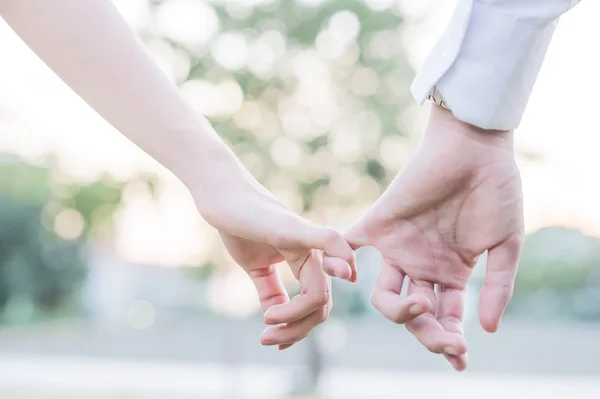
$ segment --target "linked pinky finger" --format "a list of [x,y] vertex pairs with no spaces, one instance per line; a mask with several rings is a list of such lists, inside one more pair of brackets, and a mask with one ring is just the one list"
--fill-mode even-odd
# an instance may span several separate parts
[[356,282],[356,268],[349,264],[346,260],[339,258],[324,255],[323,260],[323,270],[330,276],[335,277],[352,282]]

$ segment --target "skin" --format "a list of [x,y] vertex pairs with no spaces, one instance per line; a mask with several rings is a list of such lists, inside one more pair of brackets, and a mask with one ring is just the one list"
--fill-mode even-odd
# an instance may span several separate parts
[[[332,229],[316,225],[298,215],[284,205],[262,186],[237,162],[230,160],[225,162],[216,161],[215,168],[221,172],[206,174],[197,188],[192,190],[199,211],[210,224],[218,230],[227,250],[233,258],[247,273],[255,285],[267,326],[260,339],[263,345],[276,345],[281,349],[286,349],[307,336],[318,325],[327,319],[332,307],[330,274],[352,282],[356,281],[356,269],[353,250],[340,233]],[[290,300],[274,265],[285,261],[299,282],[301,293]],[[225,155],[218,159],[228,159]],[[205,195],[208,191],[214,195]]]
[[[447,111],[434,107],[428,128],[420,148],[373,207],[344,238],[334,230],[312,224],[287,208],[253,178],[215,133],[209,123],[188,105],[139,43],[110,1],[52,0],[0,0],[0,15],[52,70],[98,113],[126,137],[172,172],[189,188],[201,215],[218,230],[228,251],[255,283],[268,326],[260,342],[284,349],[309,334],[312,329],[328,317],[331,307],[330,282],[327,274],[356,282],[353,248],[371,244],[381,251],[385,260],[373,298],[373,305],[392,321],[403,323],[431,352],[444,353],[456,369],[466,368],[466,342],[462,334],[463,292],[477,258],[484,251],[489,251],[486,280],[480,298],[480,322],[486,331],[495,332],[511,295],[523,238],[522,199],[519,175],[512,148],[512,132],[487,132],[459,122]],[[289,300],[273,265],[286,261],[301,285],[301,294]],[[399,294],[407,276],[408,295],[405,299]]]
[[[457,371],[467,368],[467,344],[463,333],[464,292],[477,260],[483,252],[488,251],[486,276],[479,300],[479,321],[484,330],[491,333],[498,330],[503,313],[511,297],[524,237],[523,206],[520,175],[514,159],[513,132],[486,131],[456,120],[448,110],[435,106],[432,110],[428,126],[419,148],[380,198],[345,236],[354,248],[368,245],[376,248],[383,254],[383,263],[372,299],[373,306],[394,323],[402,324],[431,352],[443,354]],[[406,297],[400,295],[403,284],[408,284]]]

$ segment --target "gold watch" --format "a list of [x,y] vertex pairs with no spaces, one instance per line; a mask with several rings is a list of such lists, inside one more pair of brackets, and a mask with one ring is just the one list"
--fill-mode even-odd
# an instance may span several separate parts
[[427,99],[440,106],[444,108],[449,110],[449,108],[447,105],[440,92],[438,91],[436,86],[434,86],[428,96]]

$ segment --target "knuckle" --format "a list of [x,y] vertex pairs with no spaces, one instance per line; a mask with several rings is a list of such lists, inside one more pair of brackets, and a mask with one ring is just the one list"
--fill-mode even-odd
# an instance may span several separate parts
[[511,299],[513,297],[514,291],[514,283],[507,287],[506,292],[506,299],[507,301]]
[[326,312],[328,316],[330,315],[333,308],[333,302],[330,300],[324,307],[324,311]]
[[484,287],[488,289],[500,290],[504,293],[508,294],[509,298],[512,294],[514,289],[515,275],[509,270],[505,270],[501,271],[497,271],[493,273],[490,273],[488,277],[484,281]]
[[511,297],[514,290],[514,279],[510,276],[506,276],[505,278],[501,278],[494,282],[494,284],[490,287],[502,292],[505,296]]
[[328,292],[324,291],[317,294],[314,294],[312,298],[312,302],[315,307],[324,307],[328,304],[329,296]]
[[318,319],[317,319],[319,324],[323,323],[323,322],[327,321],[327,320],[329,316],[329,312],[327,308],[322,308],[318,313]]
[[406,329],[423,345],[429,348],[431,341],[428,337],[427,334],[424,334],[423,331],[414,320],[412,320],[404,324]]
[[399,311],[396,311],[391,319],[391,321],[392,321],[397,324],[404,324],[406,323],[406,319],[405,314],[402,310],[397,310]]
[[310,335],[310,332],[302,335],[298,338],[297,339],[292,345],[294,345],[294,344],[299,342],[306,338]]
[[453,313],[455,312],[442,316],[437,320],[444,325],[451,325],[455,327],[462,327],[463,323],[461,316],[457,313]]
[[328,247],[336,245],[341,238],[342,240],[341,234],[335,230],[330,228],[326,228],[326,230],[323,236],[325,246]]
[[376,309],[381,312],[382,311],[381,300],[381,294],[379,291],[375,291],[371,296],[371,305]]
[[247,271],[247,273],[252,279],[269,277],[277,272],[274,266],[269,266],[263,268],[251,270]]
[[505,241],[505,245],[508,249],[516,251],[520,251],[523,245],[524,241],[524,233],[522,234],[517,234],[512,236]]
[[379,305],[380,301],[379,300],[379,296],[378,292],[374,292],[371,296],[370,300],[371,304],[375,309],[379,310]]

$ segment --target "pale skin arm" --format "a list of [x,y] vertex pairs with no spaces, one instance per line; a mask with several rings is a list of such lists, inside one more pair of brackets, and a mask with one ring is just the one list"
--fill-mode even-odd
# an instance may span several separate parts
[[176,87],[170,83],[139,42],[113,5],[106,0],[0,0],[0,14],[15,31],[59,77],[104,118],[129,139],[170,170],[188,185],[203,179],[206,168],[216,158],[235,158],[216,135],[207,120],[194,112],[181,98]]
[[[266,322],[273,325],[263,335],[263,344],[287,348],[304,337],[318,324],[326,319],[331,308],[330,284],[325,272],[352,281],[356,279],[353,251],[340,234],[334,230],[312,224],[286,207],[252,177],[230,150],[215,133],[207,120],[193,111],[180,96],[178,91],[155,64],[109,0],[0,0],[0,14],[29,47],[67,84],[96,111],[125,136],[176,175],[189,189],[202,216],[219,231],[230,254],[248,273],[256,286],[263,311],[270,310]],[[273,265],[286,260],[301,284],[302,294],[289,300]]]

